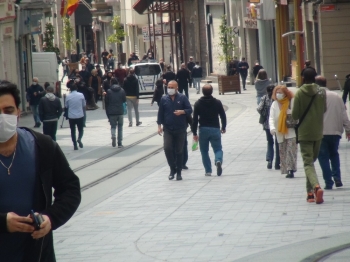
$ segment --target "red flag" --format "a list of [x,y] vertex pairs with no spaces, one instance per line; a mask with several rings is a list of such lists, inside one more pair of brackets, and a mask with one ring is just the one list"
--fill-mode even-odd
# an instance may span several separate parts
[[67,4],[66,0],[61,0],[61,7],[60,11],[61,17],[62,17],[66,16],[67,12]]
[[79,0],[67,0],[67,14],[70,16],[75,12],[78,7],[79,3]]

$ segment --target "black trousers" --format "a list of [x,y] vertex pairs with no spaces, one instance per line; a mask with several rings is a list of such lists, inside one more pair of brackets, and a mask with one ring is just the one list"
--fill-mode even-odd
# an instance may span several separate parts
[[[183,161],[182,166],[186,165],[188,160],[188,144],[187,135],[186,133],[183,149]],[[176,144],[174,141],[173,146],[173,153],[175,161],[175,165],[177,165],[176,160],[177,162],[176,151]]]
[[50,121],[46,122],[43,122],[43,134],[48,135],[55,141],[56,141],[56,136],[58,121]]
[[184,93],[182,92],[185,91],[185,94],[187,98],[189,98],[188,89],[188,85],[187,83],[185,84],[179,84],[179,85],[178,89],[180,93]]
[[[183,164],[183,151],[186,135],[186,129],[174,130],[170,130],[164,129],[164,149],[168,164],[172,171],[182,172],[181,171]],[[174,146],[175,148],[175,157],[174,154]]]
[[84,117],[76,119],[69,119],[70,128],[71,130],[71,136],[73,143],[76,147],[77,144],[76,133],[76,125],[78,129],[78,140],[81,140],[83,136],[84,130]]

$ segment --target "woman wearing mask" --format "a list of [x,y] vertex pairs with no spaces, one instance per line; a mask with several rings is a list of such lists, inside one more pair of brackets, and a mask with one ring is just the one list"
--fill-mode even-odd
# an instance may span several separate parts
[[94,92],[94,97],[96,103],[98,100],[98,95],[99,89],[101,86],[101,79],[99,75],[98,77],[98,73],[96,69],[93,69],[91,72],[92,75],[90,76],[89,81],[89,87],[93,88]]
[[255,82],[255,88],[257,92],[257,103],[259,106],[261,98],[266,94],[266,90],[267,86],[271,85],[271,82],[268,80],[267,73],[264,69],[260,69],[258,73],[257,78]]
[[272,134],[270,132],[269,120],[270,108],[273,101],[272,98],[272,94],[275,87],[274,85],[269,85],[266,89],[267,94],[262,97],[258,107],[257,110],[261,115],[266,115],[265,119],[266,119],[262,125],[263,125],[263,129],[266,132],[267,146],[266,161],[268,162],[267,167],[268,169],[272,169],[272,165],[274,157],[274,142],[275,144],[275,150],[276,154],[275,163],[275,169],[278,170],[280,169],[280,160],[278,143],[276,137],[274,138]]
[[293,124],[291,116],[291,111],[293,107],[293,93],[288,90],[286,86],[276,86],[273,92],[272,97],[275,101],[271,104],[269,120],[270,131],[272,135],[276,135],[279,145],[279,149],[281,165],[281,174],[287,174],[285,178],[293,178],[297,168],[297,147],[295,131],[294,127],[290,126],[289,128],[287,124]]

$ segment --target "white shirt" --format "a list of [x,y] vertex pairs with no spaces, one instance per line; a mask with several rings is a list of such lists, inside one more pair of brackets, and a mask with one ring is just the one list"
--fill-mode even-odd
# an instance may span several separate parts
[[84,109],[86,105],[86,102],[83,94],[76,91],[72,91],[67,97],[65,103],[65,107],[68,108],[68,118],[71,119],[76,119],[84,117]]

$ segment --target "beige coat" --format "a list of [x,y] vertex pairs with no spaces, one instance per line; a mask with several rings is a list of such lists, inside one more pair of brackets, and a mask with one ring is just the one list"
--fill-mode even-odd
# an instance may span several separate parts
[[[270,130],[272,131],[273,129],[276,133],[276,135],[278,143],[280,143],[284,142],[284,139],[296,138],[295,129],[293,128],[288,128],[288,134],[283,135],[282,133],[278,132],[278,122],[280,111],[279,105],[277,101],[274,101],[271,106],[270,110],[269,121]],[[287,114],[291,114],[291,111],[293,107],[294,99],[292,99],[291,102],[291,109],[288,109]]]

